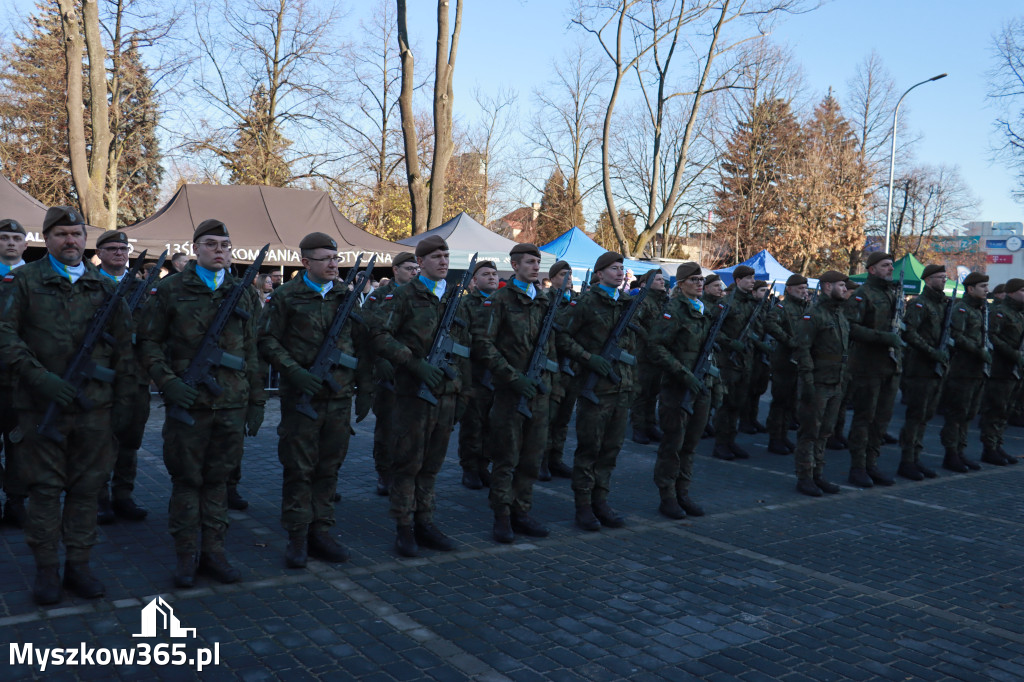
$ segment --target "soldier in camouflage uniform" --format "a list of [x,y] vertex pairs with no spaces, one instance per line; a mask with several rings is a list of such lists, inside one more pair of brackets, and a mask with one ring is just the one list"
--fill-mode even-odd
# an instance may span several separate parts
[[796,347],[796,327],[808,307],[807,278],[798,274],[793,274],[787,279],[785,298],[776,302],[768,312],[765,321],[765,329],[775,341],[775,347],[771,355],[772,400],[766,424],[769,437],[768,451],[776,454],[785,455],[795,451],[795,445],[788,438],[789,425],[795,418],[798,388],[798,368],[793,354]]
[[[847,414],[849,410],[852,391],[850,387],[851,379],[851,374],[848,370],[844,375],[843,388],[843,397],[837,415],[836,423],[826,444],[826,449],[835,450],[843,450],[848,448],[848,441],[844,434]],[[855,291],[859,288],[860,284],[848,277],[846,281],[847,290],[846,299],[850,299]]]
[[[708,381],[711,373],[698,380],[691,371],[699,359],[699,354],[710,331],[712,321],[710,316],[704,314],[704,304],[701,300],[704,280],[699,263],[687,262],[678,266],[676,274],[676,293],[650,332],[647,347],[654,362],[661,369],[661,391],[659,397],[659,415],[665,431],[659,446],[654,471],[654,482],[660,494],[659,512],[670,519],[681,519],[687,516],[704,516],[704,511],[689,495],[695,453],[710,413],[711,394]],[[692,400],[692,414],[683,409],[682,403],[687,392]]]
[[928,265],[921,276],[925,286],[922,293],[908,302],[903,339],[907,344],[902,392],[906,408],[904,425],[900,433],[901,460],[897,474],[906,479],[918,481],[936,476],[935,472],[920,462],[925,428],[934,415],[942,389],[945,372],[950,358],[948,349],[940,347],[947,307],[952,304],[943,292],[946,280],[944,265]]
[[[600,353],[611,332],[630,303],[629,297],[619,289],[624,278],[623,257],[615,252],[606,252],[595,261],[594,271],[598,281],[578,300],[569,323],[558,333],[558,343],[564,354],[581,364],[580,382],[592,371],[598,378],[594,390],[598,403],[582,398],[578,401],[576,416],[577,448],[575,452],[572,483],[575,499],[577,526],[587,531],[598,531],[602,525],[615,528],[625,526],[625,521],[608,503],[611,475],[624,438],[635,382],[634,367],[618,361],[614,368],[622,379],[618,384],[607,378],[614,367]],[[631,354],[635,353],[643,330],[627,329],[617,342],[621,349]]]
[[[198,258],[188,263],[183,272],[160,280],[152,291],[140,319],[138,334],[140,356],[168,406],[182,408],[195,423],[190,425],[168,416],[163,427],[163,458],[173,485],[169,505],[169,531],[173,535],[177,560],[173,579],[178,587],[193,587],[197,568],[226,584],[242,578],[224,554],[224,541],[228,526],[227,488],[230,472],[241,464],[244,435],[255,436],[263,419],[265,398],[256,343],[257,321],[262,308],[251,286],[228,273],[232,254],[229,234],[223,222],[209,218],[198,225],[193,236]],[[230,366],[217,366],[210,373],[223,392],[216,396],[204,383],[194,388],[181,379],[228,293],[237,285],[246,289],[236,308],[242,314],[232,314],[218,340],[218,347],[235,360]],[[195,554],[201,549],[198,565]]]
[[[456,416],[457,397],[470,376],[469,361],[460,359],[453,366],[455,379],[426,360],[448,301],[456,293],[457,286],[446,284],[450,254],[445,240],[433,235],[422,240],[416,245],[416,257],[421,270],[420,276],[411,283],[398,289],[382,325],[374,330],[373,343],[378,353],[394,365],[396,394],[395,415],[401,415],[402,432],[396,437],[390,494],[390,516],[397,522],[395,550],[401,556],[412,557],[417,555],[419,546],[445,551],[452,551],[456,544],[434,524],[435,482],[444,460]],[[454,339],[464,346],[470,344],[468,330],[454,323],[450,331]],[[436,399],[436,405],[416,395],[424,383]]]
[[[570,422],[580,390],[579,367],[559,350],[559,363],[563,371],[551,376],[551,393],[549,397],[549,432],[545,455],[538,477],[542,481],[550,480],[552,476],[571,479],[572,469],[563,462],[564,445]],[[549,271],[550,286],[549,292],[556,292],[561,288],[564,277],[572,277],[571,266],[565,261],[557,261]],[[556,323],[560,326],[567,324],[578,296],[570,284],[568,305],[559,310]],[[566,372],[566,367],[571,374]]]
[[[0,359],[0,449],[3,453],[6,467],[0,465],[0,482],[6,495],[2,516],[5,523],[18,528],[23,527],[25,516],[25,503],[28,493],[27,487],[17,470],[17,460],[15,450],[10,440],[10,434],[17,424],[17,416],[12,403],[16,377],[10,367]],[[22,257],[27,247],[27,232],[21,224],[12,219],[2,219],[0,223],[0,285],[0,301],[14,279],[13,271],[26,264]]]
[[[538,379],[526,376],[546,314],[555,301],[554,296],[541,296],[539,288],[541,252],[534,244],[517,244],[510,253],[513,276],[506,287],[497,291],[481,304],[480,313],[473,318],[473,355],[493,376],[495,387],[493,405],[489,418],[493,465],[489,499],[495,518],[492,535],[498,543],[511,543],[517,534],[533,537],[545,537],[550,533],[547,528],[531,516],[532,490],[547,443],[548,397],[551,374],[545,371]],[[545,343],[544,354],[553,362],[557,359],[554,328]],[[519,405],[524,402],[530,418],[519,412]]]
[[[491,482],[489,448],[484,444],[492,442],[488,418],[495,396],[492,372],[482,360],[474,357],[472,364],[472,383],[460,397],[465,406],[460,425],[458,448],[459,461],[463,471],[462,484],[472,490],[480,490]],[[465,311],[466,321],[472,330],[478,328],[478,320],[488,315],[484,305],[498,289],[498,272],[494,261],[478,261],[473,278],[474,290],[465,297],[461,305]]]
[[980,426],[983,449],[982,461],[994,465],[1018,464],[1017,458],[1006,451],[1003,446],[1008,414],[1021,389],[1024,367],[1024,279],[1012,278],[1003,285],[1005,295],[998,305],[993,305],[990,315],[990,339],[994,350],[991,376],[986,382],[982,397]]
[[[394,382],[394,367],[386,358],[378,357],[374,364],[374,371],[379,390],[374,391],[373,411],[376,418],[374,433],[373,458],[378,477],[376,491],[379,496],[388,496],[391,476],[390,470],[393,447],[393,436],[395,432],[392,426],[392,415],[395,401]],[[388,283],[372,292],[364,303],[363,308],[375,320],[385,318],[396,290],[414,280],[420,271],[412,252],[399,252],[392,261],[393,278]]]
[[[749,386],[744,406],[740,409],[740,418],[739,431],[750,434],[763,433],[767,431],[766,426],[757,420],[761,396],[767,391],[771,376],[770,370],[773,345],[767,334],[765,323],[769,311],[770,301],[755,321],[750,338],[753,356]],[[756,303],[773,293],[769,291],[769,282],[756,279],[752,293]]]
[[886,430],[891,417],[902,370],[902,350],[905,345],[899,333],[892,331],[891,327],[898,296],[904,296],[893,279],[894,265],[892,255],[874,251],[867,260],[868,279],[846,303],[846,313],[850,322],[852,346],[850,356],[850,367],[853,390],[852,401],[854,412],[849,435],[851,462],[849,481],[854,486],[892,485],[894,480],[879,469],[877,463]]
[[[955,344],[948,371],[945,390],[940,400],[945,422],[939,436],[945,451],[943,468],[960,473],[981,469],[978,463],[966,457],[967,433],[970,423],[978,413],[986,377],[986,367],[990,367],[993,359],[989,342],[984,333],[984,318],[987,311],[988,276],[981,273],[972,272],[963,279],[965,296],[956,303],[953,311],[951,334]],[[950,390],[953,385],[957,390]]]
[[[113,431],[124,403],[133,397],[135,367],[131,346],[131,324],[124,301],[118,303],[104,331],[109,335],[96,344],[90,359],[99,367],[114,371],[109,382],[87,379],[78,391],[62,377],[80,346],[95,311],[106,303],[113,289],[92,264],[82,260],[86,236],[82,218],[76,210],[59,206],[46,211],[43,230],[48,255],[8,275],[0,315],[0,358],[13,369],[18,381],[13,403],[19,421],[10,438],[25,457],[18,467],[30,491],[24,536],[34,555],[37,571],[32,595],[38,605],[57,603],[61,597],[58,550],[62,539],[66,548],[64,586],[83,598],[97,598],[106,592],[89,567],[89,554],[96,541],[96,504],[100,489],[110,473],[114,457]],[[57,415],[51,424],[63,440],[59,442],[37,431],[50,404],[56,405]],[[64,494],[63,514],[60,495]]]
[[[133,521],[145,520],[148,510],[138,505],[132,497],[137,471],[137,452],[141,445],[150,410],[149,380],[144,371],[137,371],[134,375],[136,382],[136,390],[133,398],[127,405],[129,412],[117,420],[125,427],[115,434],[117,454],[113,469],[110,491],[105,483],[99,495],[97,521],[101,524],[112,523],[116,517]],[[130,249],[127,236],[123,231],[105,231],[96,241],[100,275],[110,279],[114,287],[126,276]],[[143,282],[139,281],[133,284],[126,297],[130,297],[137,287],[145,286]],[[135,324],[133,319],[133,343],[135,338]]]
[[818,302],[806,311],[797,324],[795,331],[796,348],[793,355],[797,359],[800,385],[798,407],[800,425],[795,460],[798,491],[806,495],[818,497],[825,493],[834,494],[839,492],[839,486],[825,479],[823,474],[825,446],[842,399],[842,386],[849,349],[849,323],[843,311],[846,276],[836,271],[828,271],[819,278],[821,290]]
[[[373,371],[367,330],[354,310],[331,346],[339,351],[342,363],[332,366],[329,382],[309,371],[345,298],[359,295],[334,285],[338,274],[337,244],[330,236],[315,231],[302,239],[299,245],[304,272],[278,288],[264,309],[259,323],[258,344],[261,358],[280,373],[281,420],[278,429],[278,456],[283,468],[281,520],[289,539],[285,554],[287,567],[305,568],[308,554],[330,562],[346,562],[349,552],[330,533],[335,524],[334,498],[339,470],[344,461],[349,443],[352,396],[356,394],[356,417],[359,422],[368,414],[372,400]],[[302,399],[308,399],[314,418],[296,408]]]
[[[725,292],[724,284],[716,273],[711,273],[706,278],[704,284],[704,292],[701,297],[706,315],[710,315],[720,301],[724,298]],[[714,420],[714,415],[724,402],[725,388],[722,378],[718,376],[710,379],[711,391],[711,412],[702,438],[711,438],[715,437]]]
[[[662,432],[657,425],[657,404],[661,378],[661,368],[650,360],[650,356],[642,344],[637,359],[637,381],[636,392],[630,412],[634,442],[641,444],[661,441]],[[668,302],[668,294],[663,274],[657,270],[652,270],[638,279],[638,284],[646,281],[649,289],[636,323],[643,326],[647,331],[660,319]]]

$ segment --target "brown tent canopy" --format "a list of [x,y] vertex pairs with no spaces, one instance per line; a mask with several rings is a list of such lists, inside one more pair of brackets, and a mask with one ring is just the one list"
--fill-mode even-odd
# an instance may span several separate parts
[[[19,187],[5,176],[0,175],[0,219],[13,219],[22,224],[28,234],[26,241],[30,247],[41,247],[45,245],[42,234],[42,226],[47,207]],[[94,248],[96,237],[104,231],[96,227],[87,226],[87,244],[89,248]]]
[[317,231],[331,235],[338,243],[342,268],[353,265],[360,254],[364,254],[364,265],[372,255],[377,255],[377,266],[388,265],[403,247],[370,234],[354,225],[339,212],[326,192],[264,186],[186,184],[155,214],[125,229],[134,250],[149,249],[151,255],[168,249],[168,256],[180,252],[195,255],[191,239],[196,225],[211,217],[223,221],[231,234],[233,261],[237,263],[252,262],[263,245],[269,243],[270,250],[264,263],[269,266],[301,266],[298,244],[305,235]]

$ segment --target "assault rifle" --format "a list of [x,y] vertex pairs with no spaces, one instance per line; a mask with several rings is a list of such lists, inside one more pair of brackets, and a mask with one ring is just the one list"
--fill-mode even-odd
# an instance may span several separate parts
[[[745,346],[753,330],[753,326],[767,302],[768,295],[759,300],[757,304],[751,312],[737,340]],[[737,351],[733,350],[730,354],[730,361],[738,368],[742,368],[742,363]],[[774,290],[775,282],[774,280],[771,285],[771,289]]]
[[[983,325],[982,329],[983,339],[983,347],[991,355],[993,348],[989,335],[990,324],[989,319],[989,306],[986,300],[983,304]],[[985,377],[989,378],[991,374],[991,362],[983,363],[982,372]]]
[[580,295],[586,293],[590,287],[591,271],[592,270],[588,269],[583,280],[581,284]]
[[[332,377],[332,371],[337,365],[355,370],[358,364],[358,359],[351,355],[341,352],[337,347],[337,341],[346,322],[350,317],[361,322],[362,318],[352,310],[372,273],[376,258],[376,254],[371,258],[365,269],[355,279],[355,285],[352,290],[348,290],[354,275],[359,269],[362,257],[361,253],[355,264],[351,269],[341,287],[346,293],[336,312],[331,324],[309,370],[311,374],[326,383],[333,392],[338,393],[342,388]],[[312,395],[304,392],[295,406],[296,411],[314,420],[318,419],[318,413],[312,406]]]
[[[430,349],[425,359],[429,364],[442,370],[449,378],[454,380],[458,376],[456,372],[451,366],[453,355],[465,358],[470,358],[470,349],[454,341],[450,332],[453,322],[463,327],[467,324],[456,317],[461,297],[468,287],[472,279],[478,254],[475,253],[468,266],[462,281],[450,295]],[[433,405],[437,405],[438,401],[424,381],[417,392],[418,397]]]
[[[527,370],[525,374],[526,378],[535,383],[540,391],[546,394],[551,390],[542,383],[543,372],[547,371],[554,373],[559,371],[559,365],[547,357],[546,348],[552,332],[558,328],[555,318],[568,287],[569,279],[565,277],[561,286],[553,295],[544,318]],[[525,396],[521,396],[516,410],[526,418],[532,418],[532,412],[528,406],[528,401]]]
[[[952,318],[956,301],[956,292],[960,282],[956,282],[952,295],[947,305],[942,330],[939,342],[936,350],[941,352],[948,347],[951,348],[955,345],[951,335]],[[937,361],[934,367],[935,374],[941,377],[945,371],[945,364]]]
[[[61,378],[76,390],[75,400],[83,410],[90,410],[95,406],[82,392],[84,385],[92,379],[112,384],[115,378],[115,370],[100,366],[91,358],[97,344],[102,340],[112,343],[113,339],[105,329],[111,317],[132,285],[136,283],[136,279],[147,251],[143,251],[106,299],[95,311],[78,350],[67,367]],[[37,433],[57,443],[63,443],[65,438],[53,424],[61,409],[56,402],[51,401],[47,407],[42,420],[37,427]]]
[[[890,324],[890,331],[898,336],[905,328],[904,319],[906,303],[903,288],[905,273],[905,266],[901,264],[900,275],[896,292],[896,297],[892,317]],[[898,364],[898,360],[895,347],[890,347],[888,353],[893,362]]]
[[129,310],[133,315],[146,292],[150,290],[155,281],[159,277],[159,273],[166,259],[168,253],[166,249],[161,255],[147,277],[135,290],[127,300]]
[[[769,292],[765,296],[768,298],[767,307],[770,312],[773,305],[777,302],[778,298],[773,285]],[[767,352],[762,351],[759,356],[762,363],[767,366],[770,366],[770,359]],[[763,343],[771,345],[772,339],[770,332],[765,331],[760,340]]]
[[[706,375],[718,376],[718,371],[713,364],[713,356],[717,337],[728,314],[730,307],[728,303],[722,303],[720,313],[709,331],[692,370],[692,374],[702,385]],[[695,397],[692,391],[685,389],[683,395],[680,407],[689,414],[693,414],[693,404]]]
[[[251,315],[238,307],[238,303],[249,288],[269,250],[269,243],[263,247],[254,261],[245,271],[241,279],[223,299],[194,356],[181,378],[188,385],[195,388],[201,383],[215,396],[221,395],[223,390],[214,378],[212,372],[215,367],[219,366],[238,371],[245,370],[245,359],[225,352],[218,347],[219,339],[232,315],[236,315],[246,322]],[[166,416],[190,426],[194,425],[195,421],[185,408],[175,405],[167,405]]]
[[[636,357],[619,348],[618,341],[627,329],[637,330],[636,326],[632,324],[631,320],[647,295],[649,284],[645,281],[616,324],[601,350],[600,355],[613,364],[607,378],[615,384],[621,383],[621,376],[615,371],[614,362],[620,362],[629,365],[636,365]],[[595,404],[600,402],[593,390],[600,376],[595,372],[591,370],[584,384],[580,395]]]

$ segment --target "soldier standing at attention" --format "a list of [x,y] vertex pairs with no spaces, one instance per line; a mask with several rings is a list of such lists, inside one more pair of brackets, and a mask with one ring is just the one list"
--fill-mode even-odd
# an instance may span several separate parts
[[[90,552],[96,541],[96,506],[99,493],[115,460],[112,433],[118,431],[125,401],[134,399],[135,368],[131,345],[131,325],[126,305],[120,301],[104,329],[108,335],[95,346],[90,360],[114,374],[110,382],[90,379],[77,390],[61,377],[78,351],[95,312],[106,303],[113,288],[94,266],[82,259],[87,238],[81,215],[70,207],[53,207],[45,213],[43,233],[48,256],[20,268],[16,277],[4,285],[3,306],[0,316],[0,358],[16,373],[17,388],[13,401],[19,424],[10,434],[20,454],[29,455],[17,466],[28,487],[29,499],[24,531],[37,566],[32,596],[37,604],[46,605],[60,601],[59,544],[62,539],[67,550],[63,585],[82,598],[100,598],[106,591],[89,567]],[[52,425],[62,438],[59,442],[37,431],[51,402],[59,409]]]
[[984,331],[984,317],[986,312],[989,276],[973,271],[963,279],[965,295],[956,305],[953,312],[951,334],[955,344],[947,376],[946,389],[956,386],[956,390],[944,390],[941,400],[945,422],[940,432],[940,438],[945,451],[943,468],[960,473],[980,469],[980,464],[966,457],[965,452],[969,424],[978,413],[986,377],[985,369],[993,360]]
[[[472,364],[472,384],[459,398],[466,403],[461,419],[458,447],[459,462],[463,470],[462,485],[474,491],[490,485],[491,474],[488,468],[490,463],[488,452],[489,448],[485,448],[485,437],[489,442],[490,432],[488,416],[495,397],[492,373],[484,362],[474,356]],[[474,286],[473,291],[466,295],[460,307],[465,309],[466,322],[471,329],[478,329],[477,321],[488,314],[488,309],[483,306],[498,289],[498,272],[494,261],[478,261],[472,282]]]
[[798,382],[798,368],[793,354],[796,347],[796,328],[808,306],[807,278],[798,274],[793,274],[787,279],[785,297],[769,310],[765,322],[765,329],[776,342],[771,358],[772,399],[766,424],[769,436],[768,452],[785,455],[795,451],[795,446],[788,438],[789,427],[795,416],[797,404]]
[[[433,523],[436,477],[442,466],[455,420],[457,396],[470,375],[468,361],[455,363],[456,379],[449,378],[444,371],[426,361],[449,298],[456,294],[455,287],[446,284],[450,258],[448,246],[442,238],[433,235],[420,241],[415,251],[421,273],[417,279],[397,290],[381,326],[374,330],[373,342],[377,352],[395,366],[395,424],[401,424],[402,432],[396,436],[390,493],[390,515],[396,522],[396,553],[407,558],[417,556],[419,545],[442,551],[452,551],[456,544]],[[456,340],[465,345],[469,337],[468,331],[454,323],[451,332]],[[438,402],[434,404],[418,396],[419,389],[424,383]]]
[[1021,351],[1024,337],[1024,279],[1014,278],[1006,282],[1004,286],[1004,299],[990,311],[990,337],[994,350],[991,376],[986,382],[983,392],[980,427],[983,446],[982,461],[993,465],[1017,464],[1018,460],[1003,448],[1003,438],[1008,416],[1014,400],[1021,388],[1021,379],[1024,375],[1024,355]]
[[[770,309],[766,306],[753,325],[749,341],[752,348],[752,363],[748,389],[744,405],[741,409],[739,431],[750,434],[763,433],[767,431],[766,426],[757,420],[761,396],[767,391],[771,376],[770,371],[773,346],[765,337],[765,322]],[[752,292],[755,302],[759,302],[771,294],[768,281],[755,280]]]
[[[850,387],[851,374],[848,370],[844,375],[843,390],[843,396],[836,422],[831,435],[826,443],[826,449],[835,450],[842,450],[848,448],[848,441],[844,434],[847,414],[849,409],[852,391]],[[846,299],[849,300],[861,284],[847,277],[846,282]]]
[[[332,325],[336,312],[350,292],[334,285],[338,274],[337,242],[328,235],[316,231],[304,237],[299,244],[304,273],[279,287],[270,299],[260,319],[258,337],[260,356],[280,373],[281,420],[278,429],[278,456],[283,468],[281,523],[289,535],[285,562],[289,568],[305,568],[308,555],[330,562],[345,562],[349,551],[330,534],[335,524],[334,498],[339,470],[344,461],[349,444],[352,398],[355,393],[357,422],[368,414],[372,400],[372,368],[366,327],[350,315],[332,347],[351,360],[358,359],[355,369],[339,363],[332,368],[330,376],[337,388],[309,371]],[[295,408],[305,396],[315,415],[315,419]]]
[[894,480],[877,468],[877,463],[886,430],[890,421],[902,371],[902,352],[905,344],[899,333],[892,331],[891,325],[898,296],[904,296],[893,281],[894,261],[889,253],[873,252],[867,259],[868,279],[847,302],[846,311],[850,324],[852,347],[850,355],[853,414],[849,437],[851,463],[849,482],[854,486],[892,485]]
[[[578,301],[570,321],[558,335],[558,342],[564,353],[586,368],[580,375],[583,382],[588,372],[595,372],[599,378],[594,388],[599,404],[581,398],[577,403],[576,426],[578,446],[575,452],[572,482],[576,509],[575,522],[580,528],[590,531],[600,530],[601,525],[613,528],[624,527],[625,521],[608,503],[611,475],[624,438],[635,381],[633,366],[619,362],[614,368],[622,380],[617,384],[607,377],[614,367],[599,353],[630,302],[629,297],[619,289],[624,279],[623,255],[607,251],[597,259],[594,266],[597,282]],[[630,354],[635,353],[640,332],[628,328],[619,339],[619,347]]]
[[998,303],[1002,303],[1007,297],[1008,292],[1005,290],[1006,284],[1002,283],[995,286],[991,293],[992,298],[994,302]]
[[[546,537],[549,533],[547,528],[530,516],[533,488],[547,441],[549,373],[536,380],[526,376],[545,317],[554,299],[539,293],[541,252],[534,244],[516,244],[509,253],[513,274],[508,286],[497,291],[482,303],[480,313],[474,317],[473,337],[474,355],[492,373],[496,388],[489,420],[493,463],[489,500],[494,514],[493,537],[499,543],[511,543],[517,533],[531,537]],[[546,341],[545,355],[553,362],[557,359],[554,329]],[[527,417],[518,410],[522,398],[532,416]]]
[[[116,457],[109,491],[105,482],[98,500],[98,523],[105,524],[113,522],[115,517],[135,521],[145,520],[149,511],[136,503],[132,497],[137,471],[137,452],[140,447],[150,412],[149,380],[144,371],[137,371],[134,375],[136,382],[135,397],[125,406],[130,410],[116,421],[125,427],[116,433]],[[114,286],[126,276],[130,249],[127,236],[123,231],[105,231],[96,241],[100,275],[111,280]],[[144,286],[144,282],[136,282],[128,293],[129,297],[136,287]]]
[[796,326],[796,349],[793,353],[797,359],[801,387],[799,391],[799,428],[795,463],[798,491],[806,495],[818,497],[825,493],[834,494],[840,491],[839,486],[825,479],[823,474],[825,445],[841,403],[843,381],[849,349],[849,323],[843,311],[845,299],[845,275],[836,271],[828,271],[819,278],[821,289],[817,304],[806,311]]
[[[661,441],[662,433],[657,424],[657,404],[661,378],[661,368],[653,363],[642,342],[637,358],[637,383],[635,397],[630,411],[634,443],[645,444]],[[668,294],[663,273],[657,270],[650,270],[638,279],[638,283],[648,282],[648,292],[636,323],[643,326],[647,332],[659,320],[668,302]]]
[[[394,430],[392,426],[392,416],[395,399],[393,384],[394,378],[394,367],[386,358],[378,357],[374,364],[375,378],[379,385],[374,392],[373,410],[376,420],[374,432],[373,459],[378,476],[376,491],[379,496],[388,496],[391,475],[390,468],[392,459]],[[371,310],[375,319],[385,317],[398,288],[407,284],[415,279],[419,271],[414,254],[409,252],[399,252],[392,261],[393,279],[370,294],[363,306],[364,310]]]
[[[705,278],[703,294],[700,299],[704,304],[705,315],[710,315],[724,296],[724,286],[718,274],[712,273]],[[711,412],[702,437],[714,438],[715,432],[713,424],[715,414],[723,403],[725,390],[722,378],[718,376],[711,379]]]
[[[198,255],[180,274],[161,280],[154,289],[140,319],[138,336],[141,356],[150,376],[163,395],[166,404],[184,409],[195,424],[189,425],[173,418],[166,418],[163,430],[163,458],[173,485],[169,505],[169,532],[173,535],[177,560],[173,581],[177,587],[193,587],[197,568],[226,584],[239,581],[240,573],[228,562],[223,548],[228,525],[227,488],[230,472],[241,464],[244,435],[255,436],[262,422],[265,399],[256,342],[257,320],[262,308],[252,287],[230,274],[231,244],[227,227],[219,220],[209,219],[200,223],[192,236]],[[240,361],[235,369],[220,365],[210,371],[223,392],[217,396],[204,385],[194,388],[181,379],[229,291],[236,286],[246,287],[237,307],[243,314],[232,314],[217,342],[222,351]]]
[[[17,468],[17,460],[10,434],[17,424],[17,416],[12,403],[15,386],[15,376],[6,362],[0,361],[0,447],[4,455],[6,468],[0,465],[0,478],[6,497],[3,509],[3,521],[9,525],[19,528],[23,527],[25,516],[25,503],[28,493],[26,485]],[[0,298],[14,279],[14,270],[24,265],[23,255],[27,247],[27,232],[21,224],[12,219],[2,219],[0,223],[0,285]]]
[[[681,519],[687,516],[704,516],[704,510],[691,499],[688,492],[692,480],[694,455],[710,413],[711,394],[708,383],[709,374],[699,381],[692,372],[712,324],[710,316],[704,314],[704,304],[701,299],[704,280],[699,263],[687,262],[678,266],[676,274],[676,293],[652,329],[647,344],[653,361],[661,370],[661,391],[659,397],[659,416],[664,429],[654,469],[654,482],[660,494],[659,512],[670,519]],[[684,395],[688,390],[692,398],[692,414],[687,413],[682,406]]]
[[[552,476],[571,479],[572,469],[563,462],[565,441],[569,423],[573,413],[580,389],[579,374],[579,367],[560,351],[558,360],[561,367],[563,362],[569,363],[569,368],[576,376],[561,372],[551,376],[551,394],[549,398],[549,413],[548,440],[545,457],[542,463],[538,479],[542,481],[550,480]],[[562,260],[555,263],[549,270],[551,285],[548,290],[551,296],[560,290],[565,277],[572,278],[572,270],[568,262]],[[566,305],[559,311],[556,323],[560,326],[566,325],[579,295],[572,289],[571,281],[566,293],[569,298]]]
[[[936,473],[920,462],[925,429],[936,411],[950,357],[948,349],[939,347],[949,300],[943,292],[946,279],[944,265],[927,265],[922,274],[924,285],[923,293],[908,302],[903,338],[907,345],[904,368],[903,397],[906,404],[905,421],[900,433],[901,460],[897,473],[900,477],[916,481],[935,477]],[[941,369],[941,373],[935,371],[937,367]]]

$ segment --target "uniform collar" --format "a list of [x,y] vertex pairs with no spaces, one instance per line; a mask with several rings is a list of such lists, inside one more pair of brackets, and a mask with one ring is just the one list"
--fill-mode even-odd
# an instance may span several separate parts
[[706,305],[700,298],[691,298],[680,291],[679,298],[686,303],[693,309],[703,315]]
[[536,298],[537,294],[537,289],[535,285],[531,283],[523,282],[514,277],[510,280],[510,286],[511,286],[527,296],[532,300]]
[[436,282],[423,275],[419,275],[418,280],[428,292],[436,296],[439,300],[444,296],[446,289],[446,280],[443,279]]
[[224,282],[226,278],[226,270],[212,271],[207,269],[195,263],[195,272],[198,277],[209,290],[214,291],[220,287]]
[[335,285],[333,280],[321,285],[314,282],[308,277],[308,273],[303,272],[303,282],[309,289],[318,294],[322,298],[326,298],[327,293],[331,291]]
[[608,297],[615,301],[618,301],[621,293],[620,289],[609,287],[605,285],[599,283],[593,286],[605,293]]
[[946,295],[941,291],[936,291],[926,286],[921,294],[929,300],[940,302],[946,299]]
[[969,306],[976,308],[982,308],[986,302],[986,299],[982,299],[971,296],[965,296],[964,299]]
[[26,264],[23,259],[17,263],[12,266],[9,266],[3,263],[0,263],[0,276],[4,276],[13,270]]
[[60,262],[50,254],[47,254],[52,270],[58,274],[61,278],[68,279],[72,284],[76,282],[85,274],[87,269],[84,261],[75,266],[68,266]]
[[128,271],[127,270],[119,276],[112,275],[106,271],[100,266],[98,269],[101,276],[105,277],[115,282],[115,283],[119,283],[126,275]]

